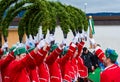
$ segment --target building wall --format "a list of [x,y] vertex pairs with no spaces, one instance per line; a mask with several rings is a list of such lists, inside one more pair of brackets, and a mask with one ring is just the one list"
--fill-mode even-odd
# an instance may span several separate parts
[[[15,45],[17,41],[18,42],[19,42],[18,31],[18,29],[16,28],[10,28],[9,31],[7,41],[8,39],[8,45],[10,49],[14,43]],[[4,40],[2,36],[2,45],[4,42]],[[24,36],[23,41],[25,41],[25,37]]]
[[[95,25],[120,25],[120,16],[93,16],[91,15],[93,18]],[[20,17],[16,17],[11,23],[10,26],[17,26],[21,18]],[[89,19],[89,16],[86,17]]]
[[93,16],[94,24],[97,25],[120,25],[120,16]]

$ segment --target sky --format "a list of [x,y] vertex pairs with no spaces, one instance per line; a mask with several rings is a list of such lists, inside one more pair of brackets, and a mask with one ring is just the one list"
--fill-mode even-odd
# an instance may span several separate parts
[[55,1],[59,1],[63,3],[68,5],[72,5],[76,7],[81,9],[87,13],[91,13],[104,12],[120,12],[120,0],[57,0]]

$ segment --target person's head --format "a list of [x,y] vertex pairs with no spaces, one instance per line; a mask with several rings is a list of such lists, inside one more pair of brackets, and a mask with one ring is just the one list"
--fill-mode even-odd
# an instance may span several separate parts
[[26,55],[26,53],[21,53],[23,54],[20,54],[19,58],[20,56],[20,59],[23,59]]
[[15,55],[17,60],[19,60],[23,59],[26,55],[26,49],[23,45],[23,47],[20,47],[15,50],[14,55]]
[[87,54],[89,50],[88,51],[87,47],[84,47],[83,49],[83,53],[86,54]]
[[115,50],[107,48],[105,51],[105,56],[106,56],[103,61],[104,61],[104,63],[107,67],[108,64],[112,64],[115,63],[118,57],[118,55]]

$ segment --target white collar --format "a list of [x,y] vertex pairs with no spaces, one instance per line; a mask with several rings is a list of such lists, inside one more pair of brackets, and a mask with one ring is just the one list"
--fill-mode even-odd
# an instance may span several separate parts
[[113,66],[114,64],[110,65],[105,68],[105,70]]

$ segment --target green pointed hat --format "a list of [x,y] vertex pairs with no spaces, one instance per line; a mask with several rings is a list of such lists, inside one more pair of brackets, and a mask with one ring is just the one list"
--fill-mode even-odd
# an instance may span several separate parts
[[111,59],[112,61],[116,61],[118,57],[118,55],[115,50],[107,48],[105,51],[105,53],[106,57]]
[[14,50],[16,47],[16,45],[13,45],[9,50],[10,52]]
[[17,56],[15,55],[20,55],[24,53],[26,53],[26,49],[25,46],[21,46],[23,47],[19,47],[15,50],[14,55]]
[[61,54],[64,55],[66,54],[69,48],[69,46],[65,46]]
[[53,44],[52,44],[50,48],[50,52],[51,52],[57,48],[57,46],[58,48],[57,43]]

